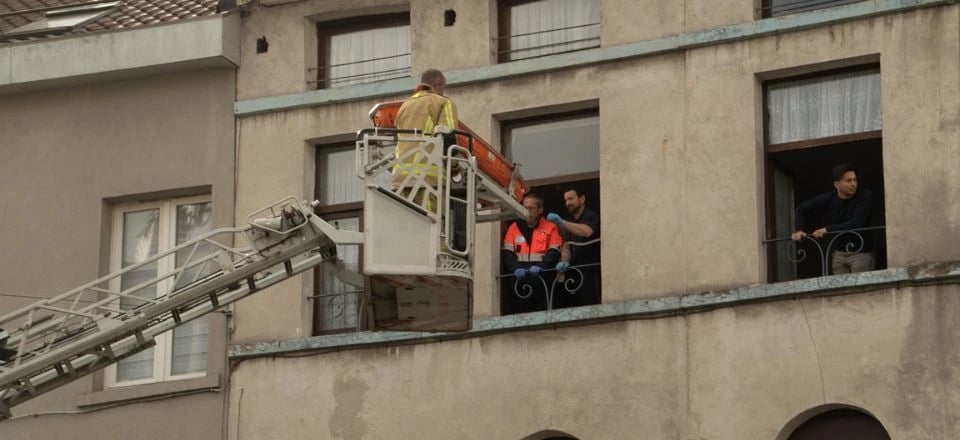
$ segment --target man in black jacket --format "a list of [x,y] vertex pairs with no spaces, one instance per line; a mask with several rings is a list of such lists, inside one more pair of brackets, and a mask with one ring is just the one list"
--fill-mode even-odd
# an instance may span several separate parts
[[[835,167],[832,172],[835,190],[817,196],[796,206],[796,219],[797,230],[791,236],[793,240],[799,241],[808,235],[806,231],[813,229],[811,236],[821,238],[828,234],[840,233],[830,250],[831,265],[833,274],[869,271],[874,269],[875,264],[871,243],[863,233],[841,233],[845,231],[865,227],[870,216],[872,206],[871,191],[864,189],[858,190],[856,169],[851,164],[842,164]],[[824,219],[815,223],[818,216]],[[824,225],[814,229],[818,225]]]

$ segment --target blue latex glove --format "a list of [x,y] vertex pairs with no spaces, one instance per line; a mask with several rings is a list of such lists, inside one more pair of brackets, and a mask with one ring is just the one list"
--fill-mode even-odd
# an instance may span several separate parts
[[519,268],[514,271],[515,278],[519,280],[523,280],[526,276],[527,270],[523,268]]
[[539,277],[542,270],[542,268],[538,266],[534,265],[535,266],[531,266],[528,270],[530,274],[534,277]]
[[568,268],[569,270],[570,264],[567,262],[559,262],[556,266],[556,271],[561,273],[565,272]]
[[546,217],[548,221],[555,223],[558,227],[562,227],[565,222],[558,214],[553,213],[549,213]]

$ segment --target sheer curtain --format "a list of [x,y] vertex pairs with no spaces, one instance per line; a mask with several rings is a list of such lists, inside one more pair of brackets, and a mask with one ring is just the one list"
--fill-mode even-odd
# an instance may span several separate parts
[[[322,330],[331,330],[356,327],[358,314],[358,302],[357,287],[345,284],[336,279],[335,275],[336,269],[332,264],[323,264],[322,269],[322,292],[323,296],[314,299],[321,302]],[[337,254],[344,262],[347,268],[354,271],[359,271],[359,245],[337,245]],[[354,217],[329,221],[340,230],[359,231],[360,222],[358,217]]]
[[510,6],[509,41],[510,52],[506,55],[508,60],[515,60],[600,46],[600,7],[599,0],[543,0]]
[[[121,264],[125,267],[141,262],[157,254],[159,249],[159,227],[160,209],[150,209],[123,213]],[[129,381],[150,378],[154,376],[154,348],[149,348],[117,363],[117,381]],[[157,263],[152,263],[121,275],[121,289],[125,290],[156,277],[158,272]],[[143,298],[156,298],[156,284],[151,284],[148,286],[129,293],[135,296]],[[146,302],[127,297],[120,300],[120,307],[125,310],[131,309],[142,305]]]
[[769,84],[767,97],[769,116],[768,127],[769,143],[774,144],[879,130],[881,129],[882,105],[879,69],[836,74],[807,79]]
[[[179,375],[206,370],[208,331],[208,319],[204,316],[175,328],[173,332],[173,341],[171,367],[171,375]],[[210,202],[180,205],[176,208],[176,246],[211,231],[212,206]],[[186,263],[186,259],[189,255],[190,248],[176,252],[176,267]],[[201,267],[197,267],[185,273],[181,279],[186,283],[193,279]],[[198,247],[193,259],[201,257],[211,252],[209,246]],[[211,267],[204,271],[213,271]]]
[[336,34],[329,37],[327,55],[327,87],[336,87],[401,77],[410,76],[410,26],[406,24]]

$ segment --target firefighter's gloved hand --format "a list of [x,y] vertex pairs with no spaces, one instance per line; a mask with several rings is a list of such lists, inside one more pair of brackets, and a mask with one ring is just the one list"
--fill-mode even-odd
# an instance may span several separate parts
[[558,214],[553,213],[549,213],[547,216],[547,220],[552,222],[556,224],[558,227],[562,227],[565,222]]
[[535,266],[531,266],[528,270],[531,276],[535,277],[539,277],[541,273],[542,269],[540,266],[539,266],[533,265]]
[[526,277],[527,271],[526,269],[522,268],[517,268],[514,272],[514,274],[517,280],[522,280]]
[[556,271],[561,273],[565,272],[568,268],[569,270],[570,264],[567,262],[559,262],[556,266]]

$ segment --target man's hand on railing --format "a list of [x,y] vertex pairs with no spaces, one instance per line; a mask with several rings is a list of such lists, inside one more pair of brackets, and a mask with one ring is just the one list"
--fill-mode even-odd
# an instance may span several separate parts
[[542,269],[540,266],[534,265],[529,268],[528,271],[529,272],[531,276],[535,277],[535,278],[540,276]]
[[828,233],[826,227],[823,227],[816,230],[812,233],[813,237],[817,238],[821,238]]
[[807,235],[804,231],[800,230],[799,230],[791,234],[791,239],[795,241],[800,241]]

